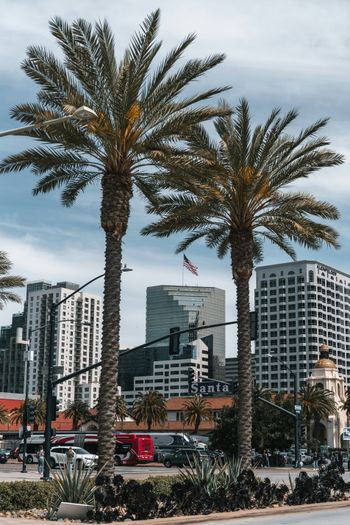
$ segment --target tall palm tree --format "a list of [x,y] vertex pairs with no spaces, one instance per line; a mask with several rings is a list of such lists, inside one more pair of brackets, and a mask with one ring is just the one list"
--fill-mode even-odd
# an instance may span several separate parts
[[321,420],[327,420],[328,416],[337,412],[336,404],[334,398],[334,394],[331,390],[325,389],[317,384],[315,385],[306,384],[301,390],[301,396],[302,416],[305,420],[307,424],[307,429],[308,441],[311,442],[312,436],[312,422],[317,422]]
[[123,425],[124,421],[128,416],[128,409],[124,399],[122,396],[117,396],[116,400],[116,404],[115,411],[116,420],[121,422],[121,430],[123,430]]
[[160,216],[159,220],[144,229],[143,233],[164,237],[174,233],[189,231],[189,235],[179,245],[178,252],[184,250],[196,240],[204,238],[208,247],[216,249],[219,257],[229,254],[233,279],[236,286],[236,298],[238,321],[238,357],[239,377],[238,420],[239,452],[244,461],[250,459],[252,419],[250,318],[249,309],[249,283],[255,263],[262,260],[264,239],[270,241],[294,259],[296,255],[290,243],[294,241],[307,248],[318,249],[323,243],[337,248],[337,233],[327,225],[314,219],[338,219],[338,212],[335,207],[307,193],[291,190],[291,184],[324,167],[334,166],[343,162],[343,157],[328,149],[329,140],[317,134],[326,124],[327,120],[320,120],[303,130],[295,137],[286,133],[286,128],[297,118],[297,112],[293,110],[281,117],[278,109],[273,110],[266,123],[252,129],[248,102],[244,98],[234,110],[233,115],[219,117],[215,123],[218,141],[211,138],[202,125],[195,126],[187,140],[195,161],[207,165],[206,177],[201,166],[201,176],[188,165],[184,165],[182,181],[176,174],[160,181],[160,187],[167,191],[147,208],[149,212]]
[[7,302],[21,302],[21,298],[15,293],[8,291],[10,289],[25,286],[25,279],[21,277],[17,276],[11,276],[7,274],[11,270],[12,264],[4,251],[0,251],[0,310],[3,309]]
[[197,434],[199,428],[202,421],[213,421],[213,414],[210,403],[205,398],[198,396],[194,396],[185,402],[183,406],[185,410],[185,418],[184,420],[186,424],[194,425],[194,434]]
[[98,117],[87,125],[71,120],[22,133],[35,138],[42,144],[8,157],[0,164],[0,172],[15,172],[29,167],[40,177],[33,191],[35,195],[62,188],[62,204],[69,207],[90,186],[100,185],[101,196],[100,223],[105,235],[105,269],[100,400],[99,423],[99,468],[104,468],[105,475],[112,475],[114,466],[113,457],[115,445],[113,437],[119,346],[122,255],[122,242],[127,230],[130,211],[130,201],[135,190],[148,199],[154,199],[152,180],[161,172],[180,168],[187,163],[187,151],[184,141],[191,127],[223,113],[223,109],[210,106],[205,102],[228,88],[215,88],[184,95],[184,89],[224,60],[224,55],[212,55],[202,60],[194,59],[181,63],[177,70],[172,71],[195,38],[190,34],[156,66],[155,61],[162,44],[156,40],[160,15],[159,9],[147,16],[119,62],[116,57],[114,39],[107,21],[92,25],[81,18],[69,24],[57,17],[50,21],[50,29],[62,52],[63,60],[41,46],[30,46],[22,66],[26,74],[39,85],[37,102],[21,104],[12,109],[11,116],[26,124],[37,125],[49,119],[73,113],[77,107],[84,105],[93,109]]
[[66,419],[72,419],[72,430],[78,430],[80,422],[86,421],[89,419],[90,413],[89,405],[81,400],[76,400],[71,403],[63,413]]
[[[36,431],[38,430],[40,426],[44,425],[45,419],[45,403],[40,399],[35,400],[30,400],[27,402],[34,406],[34,417],[33,430]],[[17,424],[23,424],[23,417],[26,405],[24,401],[19,407],[15,408],[10,411],[10,418],[12,423]]]
[[166,402],[164,396],[159,391],[151,390],[143,394],[140,392],[134,402],[131,415],[135,419],[137,426],[142,422],[146,423],[148,431],[151,431],[152,425],[155,424],[162,424],[166,421],[167,417]]
[[7,424],[10,420],[9,415],[4,405],[0,404],[0,424]]

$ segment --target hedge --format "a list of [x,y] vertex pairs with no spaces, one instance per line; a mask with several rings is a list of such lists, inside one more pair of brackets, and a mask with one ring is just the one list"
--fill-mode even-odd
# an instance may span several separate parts
[[51,493],[50,482],[30,481],[19,481],[15,482],[0,482],[0,512],[14,511],[19,510],[29,510],[34,508],[41,509],[47,508],[48,501],[50,498]]
[[[19,481],[15,482],[0,482],[0,512],[16,511],[19,510],[44,509],[48,508],[48,502],[52,493],[50,485],[50,482],[36,481]],[[177,481],[177,476],[155,476],[147,478],[145,481],[152,482],[156,494],[170,495],[171,484]]]

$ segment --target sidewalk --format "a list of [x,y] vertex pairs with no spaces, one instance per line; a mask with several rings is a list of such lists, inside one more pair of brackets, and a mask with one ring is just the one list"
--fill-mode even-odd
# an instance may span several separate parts
[[[243,518],[254,518],[289,514],[307,512],[326,510],[330,509],[334,510],[342,508],[350,507],[350,500],[345,501],[321,503],[317,504],[294,506],[285,506],[268,508],[237,511],[233,512],[215,513],[206,515],[186,516],[180,516],[169,518],[165,518],[146,520],[140,520],[131,522],[136,525],[184,525],[211,522],[215,521],[219,523],[226,520],[233,520]],[[38,520],[18,518],[0,518],[0,525],[47,525],[54,522],[46,520]],[[72,522],[76,524],[81,522]],[[113,522],[116,523],[124,523],[122,522]],[[238,520],[237,525],[240,525]],[[252,520],[252,525],[255,523]],[[65,523],[61,521],[58,523]]]

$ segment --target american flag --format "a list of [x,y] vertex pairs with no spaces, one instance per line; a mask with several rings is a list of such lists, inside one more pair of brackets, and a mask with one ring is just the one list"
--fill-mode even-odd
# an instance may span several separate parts
[[184,255],[183,262],[183,266],[195,275],[198,276],[198,267],[195,265]]

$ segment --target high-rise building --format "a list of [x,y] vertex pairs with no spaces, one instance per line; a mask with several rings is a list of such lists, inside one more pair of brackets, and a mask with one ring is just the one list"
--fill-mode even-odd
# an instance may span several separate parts
[[[193,341],[201,338],[208,348],[208,376],[221,380],[225,380],[225,326],[209,329],[197,329],[206,325],[225,323],[225,290],[213,287],[178,286],[168,285],[147,287],[146,312],[146,342],[150,342],[168,334],[173,327],[181,330],[192,329],[189,333],[180,336],[180,349],[184,348]],[[164,341],[152,346],[161,347],[167,345]]]
[[0,392],[15,393],[24,393],[24,368],[25,364],[24,359],[24,346],[16,344],[16,333],[17,327],[24,327],[24,313],[12,315],[12,322],[10,326],[5,326],[0,329]]
[[[64,376],[101,360],[101,322],[102,312],[101,301],[98,296],[84,292],[79,292],[57,308],[54,348],[54,363],[57,376]],[[50,328],[48,324],[48,316],[52,304],[60,301],[79,288],[78,284],[67,282],[60,282],[53,286],[45,280],[27,284],[27,293],[25,309],[25,325],[27,336],[30,340],[34,358],[29,367],[29,394],[45,397],[47,376],[47,362],[50,343]],[[64,410],[72,402],[76,399],[84,400],[91,406],[95,405],[98,399],[99,383],[99,369],[95,369],[58,385],[56,394],[60,403],[60,410]]]
[[257,267],[256,274],[255,308],[259,313],[259,323],[258,338],[255,345],[255,359],[256,381],[260,386],[279,391],[293,391],[293,376],[283,363],[287,364],[291,371],[295,373],[300,384],[304,383],[316,363],[320,345],[327,344],[330,348],[330,353],[344,379],[350,387],[350,276],[318,261],[303,261]]

